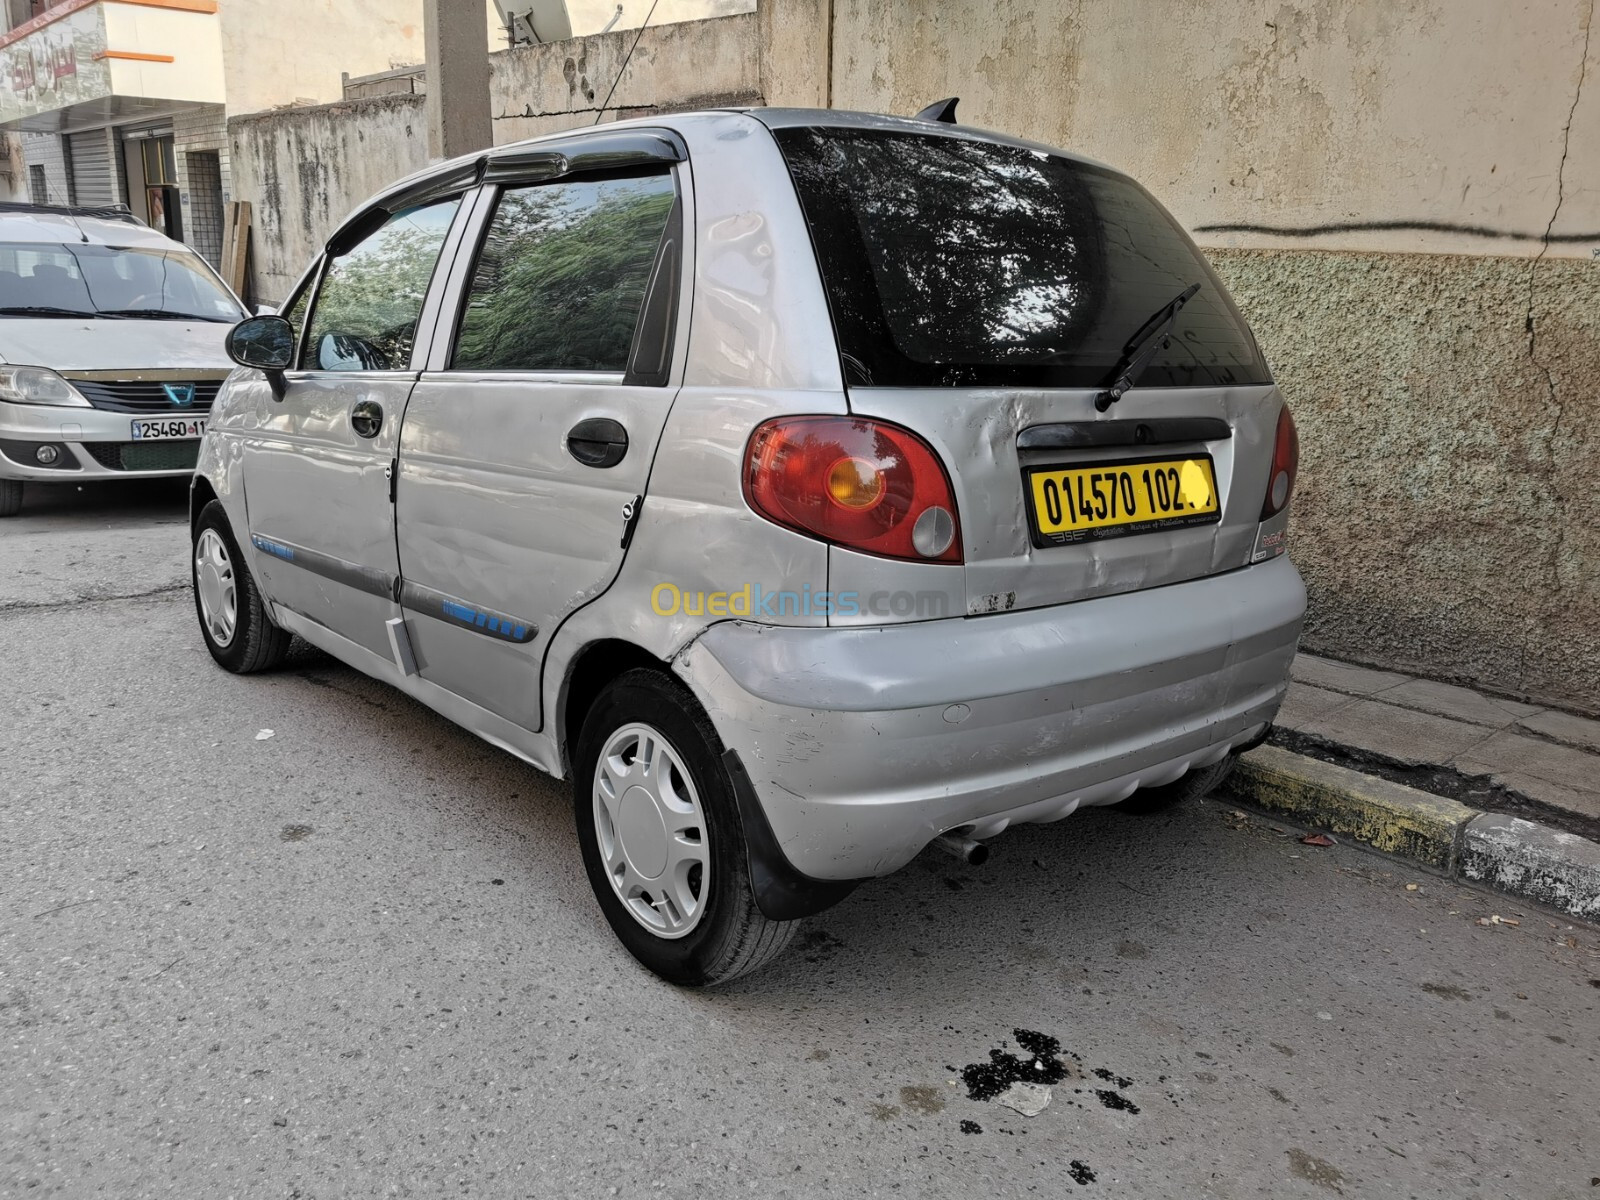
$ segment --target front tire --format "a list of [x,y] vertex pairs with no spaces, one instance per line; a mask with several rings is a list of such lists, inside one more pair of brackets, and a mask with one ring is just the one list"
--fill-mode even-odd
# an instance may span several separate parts
[[23,485],[20,480],[0,480],[0,518],[13,516],[20,510],[23,496]]
[[634,669],[618,677],[598,697],[583,722],[574,764],[574,807],[583,862],[600,908],[619,940],[639,962],[669,983],[699,987],[724,982],[763,966],[777,957],[792,939],[799,922],[776,922],[761,913],[751,889],[744,833],[730,779],[721,763],[722,746],[713,726],[690,693],[670,675],[651,669]]
[[219,500],[207,502],[195,526],[191,552],[192,584],[197,614],[207,647],[215,661],[233,674],[249,674],[279,666],[288,652],[293,636],[273,623],[233,535],[224,509]]
[[1194,769],[1168,784],[1140,789],[1116,806],[1121,811],[1137,815],[1149,815],[1165,811],[1179,804],[1201,799],[1215,791],[1232,771],[1238,756],[1230,753],[1217,763]]

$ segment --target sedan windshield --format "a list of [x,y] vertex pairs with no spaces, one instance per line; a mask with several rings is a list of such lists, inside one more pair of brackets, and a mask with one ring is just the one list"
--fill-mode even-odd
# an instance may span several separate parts
[[193,320],[233,323],[246,316],[194,252],[172,247],[119,247],[94,244],[0,243],[0,316],[81,317]]

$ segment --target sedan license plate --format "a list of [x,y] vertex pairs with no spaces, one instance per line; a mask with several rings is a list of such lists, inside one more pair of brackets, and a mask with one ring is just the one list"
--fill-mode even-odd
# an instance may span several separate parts
[[135,420],[131,422],[131,439],[135,441],[198,439],[205,434],[207,422],[206,418],[161,418],[145,420]]
[[1048,547],[1219,522],[1220,514],[1212,458],[1203,455],[1188,458],[1099,463],[1084,467],[1031,469],[1025,476],[1031,530],[1035,547]]

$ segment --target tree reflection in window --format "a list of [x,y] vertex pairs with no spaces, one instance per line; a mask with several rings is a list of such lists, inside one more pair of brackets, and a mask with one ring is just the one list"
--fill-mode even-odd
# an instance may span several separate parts
[[486,371],[539,370],[624,371],[649,277],[675,196],[670,174],[567,182],[508,189],[501,197],[476,265],[452,363],[453,369]]
[[1037,148],[948,135],[830,127],[795,127],[776,131],[812,233],[848,378],[853,385],[900,386],[992,385],[1105,386],[1132,333],[1192,282],[1202,290],[1185,308],[1169,349],[1159,354],[1141,380],[1144,385],[1197,385],[1271,381],[1253,339],[1212,270],[1182,230],[1139,184],[1113,171]]
[[350,250],[333,258],[316,300],[304,357],[316,370],[408,369],[422,304],[460,198],[453,198],[400,212]]

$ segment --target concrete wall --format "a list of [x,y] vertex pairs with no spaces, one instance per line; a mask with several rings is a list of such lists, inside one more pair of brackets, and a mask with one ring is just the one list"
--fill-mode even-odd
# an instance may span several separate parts
[[422,0],[223,0],[220,6],[228,112],[231,117],[284,105],[336,101],[342,94],[341,72],[357,76],[423,60]]
[[604,35],[508,51],[491,57],[491,90],[497,144],[592,123],[636,39],[638,44],[604,114],[610,120],[699,107],[761,104],[759,25],[754,12],[711,20],[690,21]]
[[1210,255],[1252,324],[1294,409],[1301,437],[1302,467],[1291,527],[1291,553],[1309,583],[1310,613],[1303,645],[1314,651],[1593,710],[1600,707],[1600,496],[1593,482],[1600,457],[1600,266],[1583,260],[1309,251],[1213,250]]
[[[766,0],[757,14],[648,30],[614,102],[625,115],[718,102],[828,105],[908,113],[948,94],[962,96],[961,119],[1070,148],[1132,171],[1197,232],[1250,318],[1300,421],[1304,468],[1292,539],[1312,593],[1307,648],[1600,712],[1600,519],[1591,482],[1600,363],[1600,41],[1591,35],[1592,0],[1509,6],[1501,0],[1306,0],[1215,0],[1199,6],[1125,0]],[[419,100],[381,107],[342,106],[235,124],[235,160],[274,158],[272,189],[289,203],[263,249],[266,170],[236,184],[239,197],[257,199],[258,258],[285,287],[329,227],[364,194],[423,161]],[[614,34],[495,56],[493,91],[497,142],[589,122],[633,36]]]
[[[372,192],[428,162],[424,96],[403,93],[320,106],[295,108],[232,119],[229,123],[233,197],[253,201],[254,285],[262,301],[279,302],[338,222]],[[627,72],[617,89],[606,119],[714,104],[760,103],[756,18],[750,13],[712,21],[684,22],[629,32],[499,52],[490,57],[495,140],[497,145],[546,132],[591,124],[635,36],[640,38]],[[689,85],[686,91],[679,64],[696,63]]]
[[[1211,242],[1247,246],[1314,242],[1319,248],[1513,254],[1538,252],[1552,219],[1550,254],[1588,258],[1600,245],[1600,88],[1578,95],[1585,70],[1595,72],[1600,38],[1587,38],[1592,0],[1549,0],[1521,6],[1498,0],[1300,0],[1215,0],[1186,6],[1151,0],[777,0],[766,20],[785,41],[766,82],[767,101],[910,113],[943,96],[959,95],[961,120],[1062,146],[1126,169],[1156,190],[1190,228],[1212,232]],[[1269,226],[1302,231],[1292,239],[1239,228]]]
[[252,250],[255,296],[263,302],[279,303],[338,223],[359,201],[399,178],[426,165],[428,161],[424,98],[403,95],[279,111],[232,119],[228,124],[235,198],[252,201]]

